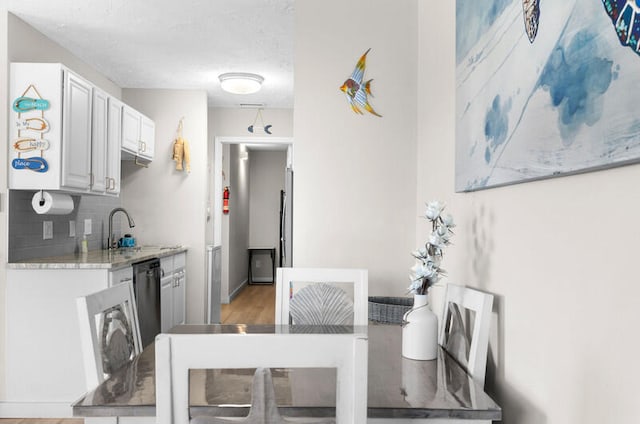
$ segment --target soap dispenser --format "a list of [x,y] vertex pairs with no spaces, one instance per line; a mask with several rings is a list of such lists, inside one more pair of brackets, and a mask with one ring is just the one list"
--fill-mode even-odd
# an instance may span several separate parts
[[88,252],[88,242],[86,234],[84,234],[83,237],[81,244],[81,251],[83,254],[87,254]]

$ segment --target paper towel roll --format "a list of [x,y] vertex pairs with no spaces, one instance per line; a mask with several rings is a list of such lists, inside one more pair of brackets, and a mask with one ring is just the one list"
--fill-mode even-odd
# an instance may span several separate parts
[[73,198],[68,194],[44,192],[40,191],[35,193],[32,199],[32,207],[37,214],[64,215],[71,213],[74,208]]

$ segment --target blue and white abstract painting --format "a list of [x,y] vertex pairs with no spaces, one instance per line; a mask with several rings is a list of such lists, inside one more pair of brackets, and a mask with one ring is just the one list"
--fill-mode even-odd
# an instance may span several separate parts
[[622,165],[640,161],[640,114],[637,110],[636,96],[640,94],[640,60],[638,36],[640,32],[640,0],[456,0],[456,191],[468,191]]

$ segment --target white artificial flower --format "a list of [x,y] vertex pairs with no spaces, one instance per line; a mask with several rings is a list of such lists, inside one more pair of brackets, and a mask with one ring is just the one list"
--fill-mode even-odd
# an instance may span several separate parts
[[419,261],[411,268],[411,283],[408,289],[410,293],[419,294],[427,294],[428,289],[439,281],[442,275],[446,275],[446,273],[440,266],[443,255],[444,248],[450,244],[450,239],[453,234],[451,230],[455,225],[453,218],[450,214],[443,216],[442,213],[446,205],[439,201],[433,201],[426,204],[426,210],[425,217],[432,222],[433,229],[426,244],[411,254]]
[[409,292],[416,293],[420,289],[422,285],[422,281],[420,280],[412,280],[412,281],[409,287],[408,288]]
[[437,270],[423,264],[416,264],[412,269],[415,280],[421,280],[425,278],[431,278],[437,275]]
[[429,239],[429,243],[437,249],[443,249],[446,245],[448,241],[445,237],[440,236],[435,232],[433,232],[430,237]]
[[412,252],[412,255],[417,259],[422,259],[420,260],[427,258],[428,254],[426,248],[424,247],[422,247],[416,251]]
[[440,215],[445,206],[444,204],[439,201],[435,200],[437,201],[433,201],[426,204],[426,210],[425,214],[426,218],[432,221],[436,220]]
[[455,226],[454,220],[452,215],[451,214],[447,214],[447,215],[442,217],[442,223],[448,228],[454,228]]

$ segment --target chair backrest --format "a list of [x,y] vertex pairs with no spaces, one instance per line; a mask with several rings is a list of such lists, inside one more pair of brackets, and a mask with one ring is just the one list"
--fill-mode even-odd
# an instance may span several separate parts
[[[318,324],[316,323],[339,325],[351,324],[356,325],[368,325],[368,271],[363,269],[305,268],[278,268],[276,274],[276,309],[275,324]],[[340,291],[326,288],[326,285],[338,287]],[[352,319],[345,321],[345,314],[350,315]],[[352,298],[344,291],[347,286]],[[292,300],[299,295],[302,296],[296,301]],[[297,315],[299,322],[291,315]],[[314,288],[320,282],[322,286]],[[348,296],[352,304],[344,297]],[[320,310],[313,311],[314,307]]]
[[[365,424],[367,417],[367,337],[365,333],[332,334],[276,333],[272,334],[161,334],[156,337],[155,347],[156,355],[156,415],[158,424],[185,424],[189,422],[189,369],[202,369],[257,368],[256,379],[261,368],[333,368],[337,369],[336,406],[336,424]],[[261,409],[277,413],[277,408],[272,404]],[[253,395],[265,389],[257,389],[254,381]],[[261,353],[255,354],[258,346]]]
[[124,282],[104,290],[76,299],[80,330],[85,374],[85,379],[87,390],[91,390],[105,380],[105,375],[109,375],[127,363],[141,352],[141,342],[136,305],[131,282]]
[[484,386],[488,345],[493,301],[493,295],[485,293],[458,285],[448,284],[439,340],[439,344],[464,367],[474,380]]

